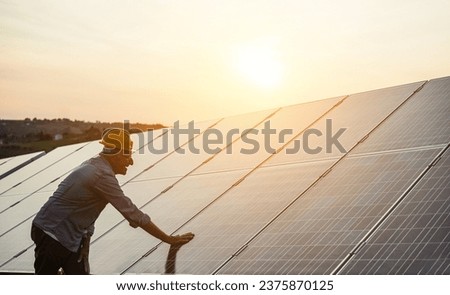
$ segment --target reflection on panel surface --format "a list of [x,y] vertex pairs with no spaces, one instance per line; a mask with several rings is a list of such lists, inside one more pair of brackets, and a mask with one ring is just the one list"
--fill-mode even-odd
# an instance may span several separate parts
[[450,274],[450,154],[448,150],[443,157],[419,182],[368,241],[356,254],[342,271],[341,274],[423,274]]
[[374,128],[396,109],[400,105],[416,90],[424,83],[421,82],[415,83],[355,94],[351,95],[347,98],[337,107],[310,128],[309,133],[304,133],[289,145],[277,156],[268,161],[268,165],[280,163],[309,161],[315,159],[338,157],[342,156],[362,139]]
[[[274,217],[309,186],[325,171],[332,165],[333,161],[326,161],[315,163],[290,165],[260,169],[252,174],[238,185],[228,192],[201,214],[182,228],[179,232],[188,231],[193,231],[196,235],[194,240],[181,248],[177,256],[175,268],[176,273],[203,274],[210,274]],[[166,260],[169,249],[168,245],[163,245],[128,271],[132,273],[165,273]]]
[[450,141],[450,77],[432,80],[426,83],[422,89],[411,97],[396,113],[385,122],[372,134],[365,143],[354,150],[354,153],[362,153],[427,146],[441,144],[445,144]]
[[439,148],[425,151],[416,151],[347,158],[340,163],[314,187],[301,197],[266,229],[240,254],[223,267],[219,273],[230,274],[234,273],[247,274],[329,274],[363,237],[431,161],[438,154]]

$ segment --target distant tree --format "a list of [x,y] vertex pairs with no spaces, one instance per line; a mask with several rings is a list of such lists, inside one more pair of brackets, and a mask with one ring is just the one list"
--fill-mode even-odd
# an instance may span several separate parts
[[101,137],[101,131],[93,126],[92,124],[85,132],[85,136],[87,140],[93,140],[100,139]]
[[52,140],[52,136],[49,134],[45,133],[42,131],[41,130],[38,134],[38,137],[40,141],[47,141]]

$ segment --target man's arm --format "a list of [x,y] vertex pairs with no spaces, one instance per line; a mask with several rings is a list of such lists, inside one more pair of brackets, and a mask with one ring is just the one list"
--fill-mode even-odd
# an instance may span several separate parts
[[153,236],[161,240],[162,241],[172,245],[182,245],[190,241],[195,235],[191,233],[186,233],[181,235],[173,236],[168,235],[153,223],[148,215],[141,211],[131,200],[131,199],[125,196],[115,176],[111,175],[103,175],[102,180],[95,183],[95,188],[100,195],[101,195],[123,215],[129,222],[130,226],[135,227],[140,227]]

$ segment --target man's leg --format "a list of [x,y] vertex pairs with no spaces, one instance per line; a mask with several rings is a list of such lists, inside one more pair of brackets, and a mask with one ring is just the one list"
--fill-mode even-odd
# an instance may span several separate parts
[[72,252],[67,249],[58,242],[46,234],[40,229],[33,225],[31,232],[31,236],[36,245],[35,252],[35,261],[34,266],[35,270],[35,274],[50,275],[56,275],[62,266],[64,274],[69,275],[81,275],[86,274],[84,262],[78,262],[79,252],[77,253]]
[[31,236],[36,245],[35,252],[35,263],[34,261],[35,274],[44,275],[54,275],[58,274],[58,271],[62,265],[63,257],[68,254],[69,251],[62,246],[55,240],[46,234],[40,229],[33,225],[31,231]]
[[69,275],[86,275],[90,274],[85,271],[84,259],[79,262],[78,263],[79,255],[79,251],[76,253],[71,252],[71,253],[67,258],[63,265],[64,274]]

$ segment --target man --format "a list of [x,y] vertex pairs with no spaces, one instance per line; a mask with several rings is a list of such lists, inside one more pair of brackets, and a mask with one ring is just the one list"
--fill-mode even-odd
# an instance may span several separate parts
[[94,231],[94,224],[104,207],[109,203],[117,209],[129,222],[132,227],[140,227],[153,236],[171,245],[179,246],[188,242],[195,236],[191,233],[175,236],[168,235],[156,226],[151,220],[149,216],[137,208],[129,198],[125,196],[115,176],[117,174],[126,174],[128,166],[134,164],[131,156],[132,144],[129,133],[123,129],[116,128],[105,131],[100,142],[104,147],[99,155],[86,161],[68,175],[59,185],[57,189],[36,215],[33,221],[31,236],[36,245],[34,266],[36,274],[57,274],[61,267],[65,274],[89,274],[89,265],[88,258],[90,239]]

